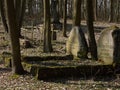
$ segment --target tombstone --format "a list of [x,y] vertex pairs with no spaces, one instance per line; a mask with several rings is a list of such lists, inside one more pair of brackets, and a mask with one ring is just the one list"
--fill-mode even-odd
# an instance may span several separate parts
[[51,34],[52,37],[52,40],[57,40],[57,31],[58,33],[61,29],[62,31],[62,24],[51,24],[52,30],[51,28],[52,33],[51,31],[52,36]]
[[120,29],[118,27],[114,26],[107,28],[101,32],[101,34],[98,40],[98,45],[97,43],[98,47],[98,59],[105,65],[110,65],[114,63],[118,63],[120,60]]
[[81,58],[87,58],[88,48],[86,40],[83,31],[82,33],[82,29],[79,27],[76,26],[74,27],[73,28],[70,33],[70,34],[66,43],[66,54],[69,55],[73,55],[74,57]]
[[4,66],[7,67],[12,67],[12,61],[11,63],[12,54],[10,52],[4,51],[3,51],[1,55],[3,60]]
[[25,39],[20,39],[20,46],[24,48],[32,48],[34,46],[30,43],[31,42]]

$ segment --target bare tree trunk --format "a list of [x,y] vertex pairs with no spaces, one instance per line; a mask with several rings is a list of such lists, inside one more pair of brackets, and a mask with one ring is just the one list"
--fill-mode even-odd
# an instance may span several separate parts
[[23,18],[25,13],[26,5],[26,0],[22,0],[21,11],[19,23],[19,26],[22,27]]
[[74,6],[73,19],[74,17],[73,21],[73,25],[76,26],[80,26],[81,20],[81,0],[74,0]]
[[63,8],[64,10],[63,5],[64,0],[59,0],[59,17],[62,18],[63,16]]
[[17,18],[16,16],[17,24],[17,25],[19,28],[18,33],[19,31],[19,35],[21,38],[21,31],[22,23],[25,11],[26,1],[27,0],[14,0],[15,5],[14,3],[16,14]]
[[3,25],[6,32],[8,33],[8,28],[5,16],[4,1],[5,0],[0,0],[0,12]]
[[93,1],[94,11],[94,19],[96,22],[97,18],[97,0],[95,0]]
[[18,20],[20,30],[19,31],[19,36],[21,36],[21,28],[23,23],[24,13],[25,15],[26,4],[26,0],[22,0],[21,3],[21,8],[20,12],[21,10],[20,15],[19,22]]
[[104,19],[106,22],[107,16],[107,0],[104,0]]
[[[15,8],[15,12],[16,12],[16,22],[17,22],[17,26],[19,28],[18,30],[19,34],[20,34],[20,30],[19,30],[20,29],[20,26],[19,25],[20,14],[21,14],[21,0],[14,0],[14,8]],[[20,36],[22,36],[20,35]]]
[[24,72],[24,70],[21,63],[21,59],[20,48],[19,35],[18,30],[19,28],[17,26],[15,9],[14,8],[14,0],[5,0],[5,5],[6,13],[8,24],[9,32],[11,41],[12,55],[12,72],[16,74],[23,74]]
[[85,0],[82,0],[82,2],[81,6],[82,4],[81,9],[81,16],[82,18],[81,19],[85,20],[86,18],[86,11],[85,4]]
[[116,9],[117,7],[116,14],[116,22],[119,22],[120,14],[120,0],[117,0],[116,3]]
[[113,22],[113,12],[114,4],[113,6],[114,0],[110,0],[110,11],[109,18],[109,22]]
[[66,37],[67,37],[66,33],[67,25],[66,27],[67,23],[67,0],[64,0],[64,4],[63,15],[63,36]]
[[58,5],[58,0],[51,0],[51,12],[53,20],[52,23],[55,24],[59,24],[60,23],[59,18],[60,20],[59,16]]
[[44,0],[44,47],[43,51],[46,53],[51,52],[53,51],[51,41],[51,29],[50,22],[51,24],[50,19],[50,4],[49,0]]
[[33,14],[33,7],[32,9],[33,1],[34,0],[28,0],[28,12],[31,18]]
[[93,12],[93,3],[92,2],[94,1],[90,0],[86,0],[86,4],[87,14],[87,21],[88,31],[88,35],[89,47],[91,54],[92,59],[98,60],[96,59],[98,59],[97,54],[97,47],[95,39],[94,31],[93,24],[93,17],[94,19]]

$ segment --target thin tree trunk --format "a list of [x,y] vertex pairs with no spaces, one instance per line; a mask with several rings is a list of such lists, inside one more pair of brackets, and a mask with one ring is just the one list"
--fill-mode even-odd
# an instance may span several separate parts
[[11,41],[12,55],[12,72],[16,74],[23,74],[24,72],[24,70],[21,63],[21,59],[20,48],[19,36],[17,24],[16,15],[14,7],[14,0],[5,0],[6,15],[7,17],[9,32]]
[[73,25],[76,26],[80,26],[81,20],[81,0],[74,0],[74,6],[73,19],[74,17],[73,21]]
[[94,19],[96,22],[97,18],[97,0],[95,0],[93,1],[94,11]]
[[21,9],[19,21],[18,20],[20,30],[19,31],[19,36],[21,36],[21,28],[23,23],[24,13],[25,15],[26,4],[26,0],[22,0],[21,5]]
[[113,3],[114,5],[114,0],[110,0],[110,11],[109,18],[109,22],[113,22],[113,10],[114,6]]
[[64,0],[64,4],[63,15],[63,36],[66,37],[67,37],[66,33],[67,25],[66,27],[67,23],[67,0]]
[[43,49],[45,50],[42,50],[46,53],[51,52],[53,51],[51,41],[51,32],[50,19],[50,4],[49,0],[44,0],[44,48]]
[[0,12],[3,25],[6,32],[8,33],[8,28],[5,16],[4,1],[5,0],[0,0]]
[[63,16],[63,4],[64,0],[59,0],[59,17],[62,18]]
[[58,0],[51,0],[51,14],[53,19],[52,22],[54,24],[59,24],[60,23],[59,19],[60,19],[59,15],[58,4]]
[[91,54],[92,59],[98,60],[97,59],[97,47],[95,39],[94,31],[93,24],[93,17],[94,19],[93,12],[93,5],[92,0],[86,0],[86,4],[87,14],[87,21],[88,31],[88,35],[89,47]]
[[14,6],[16,14],[17,26],[18,28],[19,26],[18,33],[19,31],[19,36],[21,36],[21,32],[20,34],[21,29],[20,31],[21,27],[19,25],[20,16],[21,12],[21,0],[14,0]]
[[116,3],[117,4],[116,7],[117,8],[116,13],[116,22],[120,22],[119,21],[120,16],[119,18],[120,14],[120,0],[117,0]]
[[28,12],[30,17],[32,17],[33,13],[32,4],[33,6],[33,0],[28,0]]
[[81,14],[82,18],[81,19],[85,20],[86,18],[86,11],[85,4],[85,0],[82,0],[82,4],[81,9],[82,10]]
[[17,24],[17,25],[19,28],[18,33],[19,31],[19,35],[21,38],[21,31],[22,23],[25,11],[26,0],[14,0],[14,4],[16,13],[17,18],[16,16]]
[[107,16],[107,0],[104,0],[104,19],[106,22]]

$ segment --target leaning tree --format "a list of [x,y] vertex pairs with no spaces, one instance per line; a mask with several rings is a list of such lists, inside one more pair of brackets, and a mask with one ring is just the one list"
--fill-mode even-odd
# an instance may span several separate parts
[[[24,15],[26,7],[26,0],[14,0],[14,7],[16,14],[16,20],[19,34],[19,37],[21,37],[21,29]],[[8,32],[8,27],[6,19],[8,18],[6,18],[5,7],[4,0],[0,0],[0,9],[2,21],[4,27],[6,32]]]
[[8,28],[5,15],[5,9],[4,4],[4,0],[0,0],[0,11],[2,23],[6,32],[8,33]]
[[8,26],[8,29],[10,37],[11,42],[12,56],[12,61],[11,59],[12,63],[12,72],[16,74],[23,74],[25,72],[22,66],[21,61],[20,47],[19,36],[19,31],[18,33],[19,27],[17,27],[17,19],[16,21],[17,18],[14,5],[14,0],[5,0],[5,4],[6,18]]

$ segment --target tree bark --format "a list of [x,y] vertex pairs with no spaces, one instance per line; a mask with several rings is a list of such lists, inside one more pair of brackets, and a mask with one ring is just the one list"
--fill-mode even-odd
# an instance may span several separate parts
[[50,4],[49,0],[44,0],[44,46],[43,50],[45,53],[52,52],[53,51],[51,41],[51,29],[50,22],[51,24],[50,19]]
[[87,21],[88,35],[89,47],[91,54],[91,58],[97,60],[98,59],[97,54],[97,45],[96,44],[94,32],[93,21],[94,16],[93,15],[93,3],[92,2],[94,1],[90,0],[86,0],[86,4],[87,14]]
[[114,0],[110,0],[110,11],[109,18],[109,22],[113,22],[113,12],[114,4],[113,6]]
[[18,33],[19,31],[19,35],[21,38],[22,34],[21,36],[21,31],[22,23],[25,11],[26,1],[27,0],[14,0],[14,4],[16,13],[17,18],[16,16],[17,24],[17,25],[19,28]]
[[59,15],[58,4],[58,2],[60,1],[56,0],[51,0],[51,14],[53,19],[52,22],[54,24],[60,24],[59,18],[60,19]]
[[86,18],[86,11],[85,4],[85,0],[82,0],[81,9],[81,16],[82,18],[81,19],[85,20]]
[[31,18],[33,14],[32,4],[33,6],[33,0],[28,0],[28,12],[30,16]]
[[119,22],[120,14],[120,0],[116,0],[116,5],[117,3],[116,8],[117,8],[116,13],[116,22]]
[[18,30],[19,28],[17,26],[16,14],[14,6],[14,0],[5,0],[5,5],[6,13],[8,24],[9,32],[11,41],[12,55],[12,72],[16,74],[23,74],[24,72],[24,70],[21,63],[21,59],[20,48],[19,35]]
[[94,19],[96,22],[97,18],[97,0],[95,0],[93,1],[94,11]]
[[64,10],[63,5],[64,0],[59,0],[59,17],[62,18],[63,16],[63,8]]
[[21,3],[21,5],[20,10],[21,8],[20,12],[19,21],[18,20],[20,30],[18,31],[19,33],[20,38],[22,36],[21,33],[21,28],[23,23],[24,13],[25,15],[26,4],[26,0],[22,0]]
[[81,20],[81,0],[74,0],[74,6],[73,19],[74,17],[73,21],[73,25],[76,26],[80,26]]
[[0,12],[3,25],[6,32],[8,33],[8,28],[6,19],[5,14],[4,4],[4,0],[0,0]]
[[21,8],[21,12],[19,22],[20,29],[22,26],[22,24],[25,12],[26,6],[26,0],[22,0],[21,4],[22,2]]
[[67,0],[64,0],[64,4],[63,15],[63,36],[66,37],[67,37],[66,32],[67,26],[66,28],[67,22]]
[[104,19],[106,22],[107,16],[107,0],[104,0]]

